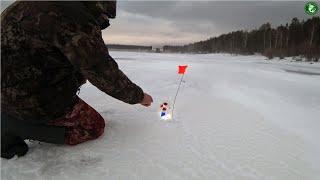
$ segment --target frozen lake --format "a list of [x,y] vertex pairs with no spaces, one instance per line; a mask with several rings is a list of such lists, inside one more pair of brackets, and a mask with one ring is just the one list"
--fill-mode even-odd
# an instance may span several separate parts
[[[1,179],[75,179],[79,180],[98,179],[209,179],[319,179],[320,175],[320,112],[320,64],[297,63],[286,61],[267,61],[261,56],[235,56],[223,54],[196,55],[123,52],[111,51],[110,53],[117,61],[120,67],[135,83],[139,85],[154,98],[154,105],[149,108],[127,105],[104,94],[88,83],[81,88],[80,96],[106,119],[107,126],[105,134],[100,139],[72,147],[61,145],[30,143],[29,153],[24,157],[17,159],[1,160]],[[161,121],[158,114],[159,106],[164,101],[172,102],[179,80],[176,67],[181,64],[189,64],[176,104],[174,121]]]

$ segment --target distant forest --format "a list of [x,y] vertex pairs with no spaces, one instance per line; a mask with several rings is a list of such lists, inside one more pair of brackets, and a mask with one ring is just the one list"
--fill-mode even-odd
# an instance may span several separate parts
[[249,54],[260,53],[266,56],[270,59],[277,57],[281,58],[292,56],[302,56],[311,61],[319,61],[320,55],[320,17],[318,16],[309,19],[305,21],[301,21],[297,18],[293,18],[290,24],[283,25],[273,28],[270,23],[266,23],[260,26],[260,28],[249,31],[236,31],[225,34],[202,41],[182,46],[164,46],[163,49],[166,52],[195,53],[221,53],[244,54]]
[[114,44],[110,44],[106,46],[109,47],[107,48],[114,50],[130,50],[145,51],[150,51],[152,50],[152,46],[146,46],[130,45],[124,45]]

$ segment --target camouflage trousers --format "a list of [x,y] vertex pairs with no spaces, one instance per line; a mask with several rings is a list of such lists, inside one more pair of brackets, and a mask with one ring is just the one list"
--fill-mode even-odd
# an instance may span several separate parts
[[75,145],[86,141],[95,139],[102,135],[104,131],[105,126],[105,122],[102,116],[84,101],[77,96],[77,104],[63,117],[52,121],[48,123],[48,125],[61,126],[66,127],[65,139],[65,143],[69,145]]

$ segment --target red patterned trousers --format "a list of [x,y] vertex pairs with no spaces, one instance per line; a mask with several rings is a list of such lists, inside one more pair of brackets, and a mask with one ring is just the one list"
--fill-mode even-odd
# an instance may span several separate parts
[[62,126],[66,127],[65,143],[69,145],[75,145],[86,141],[95,139],[102,135],[105,127],[105,123],[103,117],[96,111],[90,106],[77,96],[78,103],[74,106],[72,110],[68,112],[64,117],[54,120],[47,124],[57,126]]

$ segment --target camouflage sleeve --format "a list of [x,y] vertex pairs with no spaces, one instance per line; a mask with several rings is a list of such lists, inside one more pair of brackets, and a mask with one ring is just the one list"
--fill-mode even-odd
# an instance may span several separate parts
[[90,31],[86,31],[72,32],[64,31],[60,33],[61,38],[65,38],[70,39],[65,44],[57,43],[60,48],[73,65],[80,70],[81,73],[95,86],[102,91],[115,98],[124,102],[131,104],[136,104],[141,102],[143,98],[144,94],[142,89],[131,81],[119,68],[117,64],[113,58],[109,55],[108,50],[103,40],[101,35],[101,31],[99,27],[92,25]]

